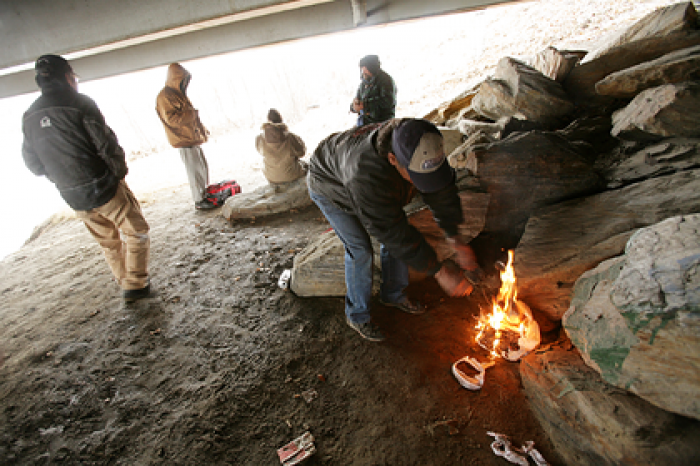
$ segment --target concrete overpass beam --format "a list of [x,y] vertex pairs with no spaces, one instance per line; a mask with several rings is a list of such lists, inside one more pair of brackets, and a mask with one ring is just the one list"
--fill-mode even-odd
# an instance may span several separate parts
[[[0,98],[36,91],[33,64],[37,57],[46,53],[58,53],[69,59],[83,82],[101,78],[258,46],[352,29],[360,24],[364,27],[482,7],[508,1],[504,0],[294,0],[290,1],[254,0],[214,0],[194,2],[190,0],[60,0],[0,0],[0,43],[13,45],[0,48]],[[9,65],[25,64],[8,72]]]

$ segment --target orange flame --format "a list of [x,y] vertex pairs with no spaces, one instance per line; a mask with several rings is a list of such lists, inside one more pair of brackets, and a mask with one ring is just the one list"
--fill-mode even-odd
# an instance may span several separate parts
[[[501,286],[497,298],[493,301],[492,312],[488,316],[480,318],[476,328],[479,332],[475,339],[479,345],[488,350],[493,358],[501,357],[498,351],[498,348],[504,331],[516,332],[522,337],[526,329],[516,305],[517,297],[516,280],[512,264],[513,260],[513,250],[508,250],[508,262],[506,268],[500,273],[501,281]],[[490,327],[494,332],[494,339],[491,349],[487,348],[481,341],[484,334]]]

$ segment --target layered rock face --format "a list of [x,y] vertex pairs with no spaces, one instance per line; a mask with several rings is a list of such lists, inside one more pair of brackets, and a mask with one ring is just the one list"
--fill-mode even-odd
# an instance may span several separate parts
[[624,255],[615,257],[582,274],[575,284],[570,307],[563,317],[564,330],[569,337],[526,357],[520,366],[523,383],[535,412],[568,464],[597,465],[640,464],[697,464],[700,459],[700,403],[700,373],[696,370],[700,362],[700,213],[670,218],[635,232],[627,242]]
[[700,364],[700,214],[670,218],[650,227],[638,230],[627,243],[625,255],[602,262],[594,269],[586,272],[577,280],[572,296],[572,303],[563,320],[564,328],[587,364],[598,372],[606,382],[630,391],[659,407],[678,414],[700,419],[700,373],[696,369]]
[[610,385],[594,370],[585,364],[578,351],[569,346],[553,345],[526,356],[521,363],[521,377],[532,409],[552,441],[557,447],[557,451],[566,465],[597,466],[638,465],[696,465],[700,460],[700,450],[697,443],[700,435],[700,424],[696,421],[664,410],[636,396],[630,396],[628,392]]

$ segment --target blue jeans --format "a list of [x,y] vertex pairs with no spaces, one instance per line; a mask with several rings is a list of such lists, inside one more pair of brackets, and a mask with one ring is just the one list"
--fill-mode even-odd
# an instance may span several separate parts
[[[345,308],[346,315],[351,322],[362,325],[370,320],[369,305],[372,291],[373,269],[373,251],[370,236],[356,215],[344,211],[338,208],[322,195],[309,191],[310,196],[325,216],[345,246],[345,254],[344,258],[346,287]],[[380,253],[382,279],[380,289],[380,299],[385,302],[399,302],[405,297],[404,290],[407,286],[409,277],[408,268],[403,262],[391,256],[382,243]]]

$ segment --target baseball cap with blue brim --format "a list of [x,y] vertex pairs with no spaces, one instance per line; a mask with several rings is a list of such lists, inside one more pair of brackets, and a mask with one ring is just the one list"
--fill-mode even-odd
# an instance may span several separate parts
[[454,172],[451,166],[447,163],[444,151],[443,136],[436,126],[427,120],[417,119],[410,119],[401,123],[394,131],[392,137],[392,143],[393,151],[401,165],[407,169],[410,179],[418,190],[424,193],[431,193],[436,192],[446,187],[454,181]]

